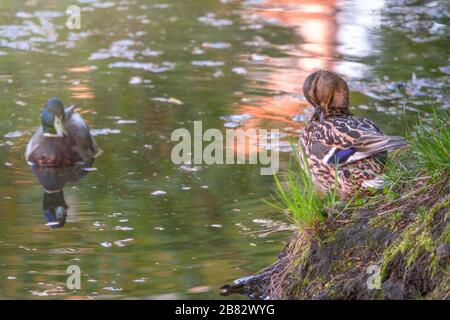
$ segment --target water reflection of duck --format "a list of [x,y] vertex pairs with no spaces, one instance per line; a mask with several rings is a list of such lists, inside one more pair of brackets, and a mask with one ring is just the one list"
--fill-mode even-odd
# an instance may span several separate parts
[[31,166],[33,172],[36,176],[40,184],[43,186],[44,190],[50,193],[62,190],[66,183],[76,183],[88,173],[83,166],[71,166],[58,168],[48,167]]
[[61,190],[54,193],[50,193],[44,190],[43,201],[43,210],[45,218],[47,221],[47,226],[53,228],[57,228],[62,227],[65,225],[68,209],[69,208],[65,202],[63,190]]
[[66,165],[85,164],[90,164],[98,152],[95,141],[91,135],[88,127],[81,116],[75,112],[75,105],[65,109],[63,104],[59,98],[51,98],[47,102],[41,114],[41,121],[42,125],[37,131],[29,143],[26,150],[25,157],[27,161],[37,166],[58,167]]
[[330,71],[320,70],[308,76],[304,83],[303,89],[305,98],[315,108],[315,112],[301,135],[300,142],[307,158],[314,182],[321,191],[325,192],[337,184],[337,191],[342,198],[349,198],[358,191],[372,187],[376,188],[381,186],[383,181],[381,175],[383,168],[383,161],[389,151],[405,146],[407,142],[401,137],[385,136],[378,127],[370,120],[352,115],[348,108],[349,100],[348,86],[344,80]]
[[56,168],[50,167],[44,167],[32,166],[32,169],[41,185],[42,185],[44,189],[43,200],[42,204],[44,216],[47,221],[47,225],[53,228],[63,227],[65,225],[67,214],[69,207],[65,201],[63,188],[67,182],[75,183],[77,182],[88,173],[80,166]]

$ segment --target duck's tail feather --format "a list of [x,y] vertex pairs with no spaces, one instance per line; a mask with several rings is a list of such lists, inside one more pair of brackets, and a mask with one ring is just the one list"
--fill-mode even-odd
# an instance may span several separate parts
[[374,135],[369,137],[363,137],[366,139],[361,140],[355,148],[359,152],[366,153],[368,156],[377,154],[383,152],[388,151],[392,151],[399,148],[407,146],[407,141],[402,137],[394,136]]
[[[345,161],[339,161],[340,165],[352,163],[359,160],[383,153],[388,151],[392,151],[399,148],[407,146],[407,142],[404,138],[395,136],[374,135],[370,137],[365,137],[365,139],[359,141],[359,143],[353,146],[348,150],[353,150],[353,152],[343,159]],[[338,151],[342,153],[342,150]]]
[[81,105],[81,103],[75,103],[77,104],[73,104],[65,108],[65,116],[66,120],[70,118],[75,111],[76,113],[76,109],[80,107]]

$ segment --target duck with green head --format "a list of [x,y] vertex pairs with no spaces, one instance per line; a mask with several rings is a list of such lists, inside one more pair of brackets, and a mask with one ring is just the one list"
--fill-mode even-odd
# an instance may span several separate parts
[[313,181],[318,189],[323,192],[331,191],[336,185],[337,193],[344,199],[349,198],[356,193],[365,192],[371,188],[378,188],[382,186],[383,180],[384,161],[389,151],[406,146],[405,138],[386,135],[369,119],[353,115],[349,109],[349,90],[346,82],[334,73],[324,70],[320,70],[309,75],[305,81],[303,88],[305,98],[314,108],[314,112],[300,138],[300,156],[306,156]]
[[73,165],[90,165],[93,161],[98,152],[97,145],[81,115],[75,112],[75,106],[71,106],[65,109],[61,100],[55,97],[48,100],[41,114],[41,126],[37,131],[28,144],[25,154],[26,160],[31,164],[39,166],[54,167]]

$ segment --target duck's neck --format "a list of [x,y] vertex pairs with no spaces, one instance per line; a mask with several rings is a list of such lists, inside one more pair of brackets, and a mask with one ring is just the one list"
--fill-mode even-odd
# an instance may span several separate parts
[[332,117],[347,116],[351,116],[353,115],[349,110],[348,108],[342,109],[335,109],[331,110],[328,112],[319,111],[315,111],[311,119],[311,121],[321,121],[332,118]]

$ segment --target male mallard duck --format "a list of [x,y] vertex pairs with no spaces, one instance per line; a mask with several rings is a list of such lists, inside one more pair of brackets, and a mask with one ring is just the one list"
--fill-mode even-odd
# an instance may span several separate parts
[[307,158],[313,181],[317,188],[323,193],[333,189],[336,183],[337,194],[343,199],[347,199],[359,191],[364,191],[371,187],[376,188],[381,187],[383,180],[381,175],[383,171],[383,163],[389,151],[405,146],[407,142],[401,137],[387,136],[370,120],[353,115],[349,110],[349,91],[346,82],[334,73],[322,70],[310,74],[305,81],[303,88],[305,98],[316,109],[300,138],[300,144],[304,151],[300,150],[300,157],[304,153]]
[[41,121],[42,125],[37,131],[28,144],[25,154],[25,157],[28,162],[38,166],[60,167],[66,165],[85,164],[90,165],[98,151],[95,141],[91,135],[88,127],[80,115],[74,111],[75,105],[65,109],[63,104],[59,98],[52,98],[47,101],[41,115]]

